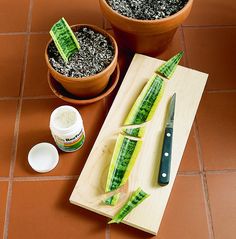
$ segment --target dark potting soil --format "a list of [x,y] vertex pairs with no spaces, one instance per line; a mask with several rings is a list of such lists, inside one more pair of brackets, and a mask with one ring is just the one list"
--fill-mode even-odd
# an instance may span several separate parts
[[53,68],[58,72],[66,76],[73,77],[84,77],[96,74],[100,72],[106,68],[110,64],[114,57],[114,48],[111,43],[109,39],[100,33],[86,27],[81,27],[78,31],[74,33],[80,45],[80,49],[70,57],[68,62],[65,62],[60,55],[53,41],[49,44],[48,51],[49,61]]
[[125,16],[131,18],[142,20],[152,20],[164,18],[172,15],[180,10],[185,6],[188,1],[189,0],[107,0],[107,2],[112,8],[112,9]]

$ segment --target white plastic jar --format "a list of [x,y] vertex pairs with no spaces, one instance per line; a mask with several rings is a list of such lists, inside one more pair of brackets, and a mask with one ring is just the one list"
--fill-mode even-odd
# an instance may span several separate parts
[[83,144],[85,140],[85,134],[82,119],[78,110],[71,106],[65,105],[66,106],[61,106],[55,109],[52,113],[50,119],[50,127],[52,135],[57,145],[62,151],[67,152],[72,152],[77,150],[82,147]]

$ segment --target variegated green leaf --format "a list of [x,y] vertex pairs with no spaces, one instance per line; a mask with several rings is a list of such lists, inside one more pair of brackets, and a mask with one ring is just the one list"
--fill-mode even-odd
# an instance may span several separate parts
[[183,52],[182,50],[181,52],[180,52],[171,58],[159,67],[156,71],[156,73],[157,73],[167,78],[167,79],[171,79],[170,78],[173,74],[176,68],[184,53]]
[[[123,125],[140,125],[140,127],[134,128],[128,128],[123,131],[127,136],[121,134],[118,137],[112,157],[109,169],[106,186],[106,192],[114,190],[125,184],[130,174],[136,160],[141,149],[142,142],[137,139],[142,137],[145,131],[145,126],[142,126],[142,124],[152,119],[152,118],[160,100],[161,100],[163,93],[165,84],[162,78],[155,74],[147,83],[136,100],[127,117]],[[131,136],[130,139],[128,136]]]
[[112,206],[116,205],[120,197],[120,192],[117,193],[107,198],[104,202],[107,206],[108,205]]
[[127,215],[145,199],[149,196],[146,192],[145,192],[139,187],[131,196],[130,198],[125,204],[112,219],[109,223],[109,224],[114,223],[120,223]]
[[[165,84],[164,80],[160,77],[158,75],[154,74],[146,84],[145,86],[136,100],[127,117],[125,120],[124,125],[133,125],[131,124],[137,125],[142,124],[150,120],[151,120],[160,101],[162,97],[164,90]],[[129,135],[131,135],[137,137],[142,137],[144,133],[145,127],[141,127],[143,128],[127,129],[124,131]]]
[[50,34],[61,56],[65,62],[67,62],[70,56],[74,53],[79,50],[80,46],[73,32],[68,24],[64,18],[63,18],[58,21],[58,22],[54,24],[50,31]]
[[125,184],[128,178],[135,163],[142,144],[142,141],[138,140],[130,139],[125,136],[119,133],[113,153],[109,169],[105,191],[108,192],[116,189],[120,187]]

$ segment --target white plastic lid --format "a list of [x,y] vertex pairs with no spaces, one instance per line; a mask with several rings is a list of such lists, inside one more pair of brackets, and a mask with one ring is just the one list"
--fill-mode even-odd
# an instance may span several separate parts
[[28,161],[31,167],[36,171],[40,173],[45,173],[50,171],[55,168],[58,163],[59,159],[59,155],[57,150],[56,147],[49,143],[43,142],[44,143],[40,143],[32,147],[28,155]]

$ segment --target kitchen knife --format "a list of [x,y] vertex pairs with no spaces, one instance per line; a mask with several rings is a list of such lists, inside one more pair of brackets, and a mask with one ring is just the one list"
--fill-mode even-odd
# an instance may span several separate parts
[[171,162],[172,150],[173,127],[174,120],[175,106],[176,97],[176,93],[175,92],[170,101],[169,107],[167,115],[167,119],[165,127],[165,131],[163,143],[162,150],[160,165],[158,180],[158,184],[162,186],[164,186],[168,184],[169,183],[170,175]]

